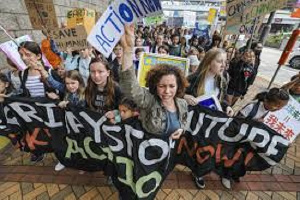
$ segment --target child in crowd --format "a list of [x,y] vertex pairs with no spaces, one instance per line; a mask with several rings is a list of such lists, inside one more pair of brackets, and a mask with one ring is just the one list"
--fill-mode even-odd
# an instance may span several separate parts
[[[5,97],[8,97],[14,95],[14,90],[13,86],[10,81],[6,74],[0,73],[0,115],[2,116],[6,115],[4,113],[3,106],[2,102],[3,102]],[[20,145],[17,147],[21,147],[22,146],[21,141],[21,135],[14,133],[9,133],[7,136],[11,141],[13,145]],[[5,130],[7,127],[5,125],[1,124],[0,129],[1,130]],[[1,119],[0,122],[2,122]]]
[[135,56],[136,60],[134,60],[134,66],[136,71],[136,75],[137,74],[139,66],[140,59],[143,53],[144,52],[145,52],[144,48],[136,48],[135,51]]
[[180,36],[176,34],[173,34],[171,37],[172,44],[169,47],[170,51],[170,55],[177,56],[181,57],[179,56],[181,56],[181,51]]
[[[255,97],[255,101],[251,102],[238,112],[237,116],[239,117],[257,121],[262,122],[263,122],[264,117],[271,111],[273,112],[281,109],[288,103],[289,99],[289,95],[287,91],[283,89],[277,88],[273,88],[268,91],[269,92],[264,92],[260,93]],[[232,178],[235,182],[239,182],[239,177],[235,177],[233,172],[229,170],[225,170],[222,179],[222,183],[226,188],[230,188],[231,186],[231,180]]]
[[158,49],[158,54],[167,55],[169,55],[169,47],[166,45],[161,45],[163,46],[159,46]]
[[[43,71],[42,69],[41,73],[42,77],[47,80],[52,87],[58,90],[62,93],[64,94],[64,100],[59,103],[58,106],[62,108],[65,108],[69,103],[75,106],[85,107],[86,106],[85,95],[85,90],[84,83],[83,79],[77,70],[73,70],[66,72],[64,82],[64,84],[57,81],[50,75],[45,70]],[[65,166],[59,162],[58,163],[55,167],[55,171],[60,171],[65,168]]]
[[0,74],[0,102],[3,102],[4,101],[4,97],[6,97],[12,95],[13,90],[13,86],[8,78],[5,74],[1,73]]
[[105,114],[105,115],[111,123],[115,124],[116,123],[120,123],[118,122],[124,121],[130,118],[135,117],[139,115],[138,108],[134,101],[131,99],[126,97],[122,99],[119,105],[119,106],[118,110],[110,111]]
[[263,122],[263,118],[267,115],[269,111],[273,112],[281,109],[288,103],[289,99],[289,95],[287,91],[283,89],[277,88],[273,88],[266,92],[258,93],[253,102],[250,103],[238,112],[237,116],[244,117],[242,118],[250,119],[258,121]]

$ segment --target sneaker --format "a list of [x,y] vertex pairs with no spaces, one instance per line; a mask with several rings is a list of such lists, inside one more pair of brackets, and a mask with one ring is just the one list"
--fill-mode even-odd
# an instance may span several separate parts
[[113,186],[113,182],[111,176],[108,176],[107,179],[107,184],[111,186],[112,184]]
[[64,169],[66,167],[64,165],[59,162],[58,162],[55,167],[55,171],[60,171]]
[[231,184],[230,180],[226,178],[222,178],[221,181],[224,187],[228,189],[231,189]]
[[79,174],[81,175],[85,174],[85,171],[81,170],[79,170]]
[[44,156],[44,154],[42,154],[38,156],[34,154],[31,154],[31,156],[30,161],[33,162],[38,162],[43,160]]
[[203,177],[198,177],[194,176],[194,180],[196,185],[199,189],[204,189],[206,185],[205,184]]

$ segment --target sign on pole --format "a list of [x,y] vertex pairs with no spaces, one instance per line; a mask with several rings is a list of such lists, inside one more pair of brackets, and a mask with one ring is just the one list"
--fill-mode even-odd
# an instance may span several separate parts
[[[287,4],[287,0],[273,0],[255,1],[233,0],[231,1],[227,1],[226,11],[227,13],[226,26],[225,30],[226,34],[239,34],[250,33],[249,28],[250,30],[253,25],[253,20],[258,17],[262,17],[267,14],[278,9],[285,7]],[[255,23],[258,24],[260,23]]]
[[299,127],[300,121],[300,104],[292,97],[290,97],[290,99],[287,105],[282,109],[278,111],[274,112],[269,112],[267,116],[264,119],[264,123],[278,133],[282,135],[288,140],[292,143],[300,133],[300,125]]
[[73,50],[80,50],[88,47],[87,42],[86,37],[87,39],[87,34],[85,28],[81,25],[82,26],[77,26],[73,28],[66,28],[62,29],[50,30],[49,33],[51,37],[55,42],[59,50],[59,51],[63,51],[67,50],[68,47],[72,49]]
[[96,14],[95,10],[88,9],[84,8],[79,8],[72,10],[67,13],[67,27],[69,28],[73,28],[77,26],[78,25],[83,25],[85,28],[87,33],[91,33],[90,32],[95,24]]
[[114,47],[119,41],[124,32],[124,28],[125,24],[130,24],[139,19],[149,16],[158,15],[162,14],[162,9],[160,0],[136,1],[131,1],[117,0],[112,3],[103,14],[92,30],[88,37],[87,41],[105,56],[105,57],[109,57]]
[[148,53],[144,53],[141,58],[139,63],[138,76],[138,81],[140,85],[141,86],[145,87],[146,83],[145,79],[148,72],[153,67],[154,67],[159,64],[166,64],[178,67],[180,69],[184,72],[185,75],[188,75],[189,67],[189,59],[185,58],[158,54]]
[[41,30],[44,28],[49,28],[47,29],[54,28],[59,28],[58,23],[56,17],[55,9],[54,7],[53,0],[38,0],[40,1],[32,0],[25,0],[25,2],[28,12],[29,16],[33,29],[37,29]]

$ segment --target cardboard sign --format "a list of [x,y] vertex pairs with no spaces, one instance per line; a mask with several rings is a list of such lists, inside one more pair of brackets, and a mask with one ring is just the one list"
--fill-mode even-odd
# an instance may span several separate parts
[[264,123],[271,128],[283,136],[292,143],[300,133],[300,125],[299,127],[300,121],[300,105],[294,98],[290,96],[290,99],[287,105],[282,109],[278,111],[274,112],[269,112],[267,116],[264,119]]
[[189,59],[185,58],[159,54],[147,53],[143,53],[140,60],[139,64],[138,75],[138,81],[140,85],[141,86],[145,87],[146,83],[145,79],[147,74],[150,69],[156,65],[161,64],[166,64],[171,65],[177,67],[183,71],[186,76],[188,75],[189,67]]
[[87,33],[89,33],[92,29],[95,24],[96,14],[95,10],[88,9],[84,8],[77,8],[77,9],[69,11],[67,14],[67,28],[73,28],[77,26],[78,25],[83,25],[85,28]]
[[[17,66],[19,70],[23,70],[27,68],[27,67],[21,58],[19,53],[18,50],[18,46],[12,41],[7,41],[7,42],[0,44],[0,48],[3,53]],[[22,36],[14,40],[18,43],[19,44],[25,41],[32,41],[31,37],[28,35],[24,35],[26,36]],[[42,58],[45,65],[51,67],[51,65],[48,61],[44,55],[42,55]]]
[[242,34],[246,32],[244,31],[250,28],[246,28],[252,25],[250,24],[253,24],[253,19],[260,16],[263,16],[271,12],[281,8],[286,7],[287,3],[287,0],[273,0],[255,1],[233,0],[231,1],[227,1],[226,11],[227,13],[227,17],[226,26],[225,30],[226,34]]
[[73,28],[69,28],[53,30],[49,31],[49,33],[52,38],[55,42],[59,50],[59,51],[63,51],[67,50],[68,47],[72,49],[73,50],[80,50],[88,47],[86,37],[87,39],[87,34],[85,28],[82,26],[77,26]]
[[119,41],[124,32],[124,25],[132,23],[138,19],[150,16],[162,14],[162,9],[161,5],[160,0],[134,1],[115,0],[114,3],[109,6],[92,30],[88,37],[88,42],[104,55],[105,57],[109,57],[115,46]]
[[223,111],[222,110],[222,108],[218,99],[215,95],[204,95],[196,98],[198,102],[198,105],[201,106],[209,108],[213,110]]
[[25,0],[26,7],[28,11],[29,16],[33,29],[38,29],[40,30],[44,28],[59,28],[58,23],[56,17],[55,9],[54,7],[53,0]]

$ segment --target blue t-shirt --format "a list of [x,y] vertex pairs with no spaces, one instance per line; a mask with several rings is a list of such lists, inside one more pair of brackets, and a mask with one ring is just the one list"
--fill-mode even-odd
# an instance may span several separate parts
[[180,124],[178,114],[177,112],[171,112],[167,110],[166,113],[167,111],[167,122],[165,134],[166,134],[165,136],[169,137],[170,135],[180,128]]

